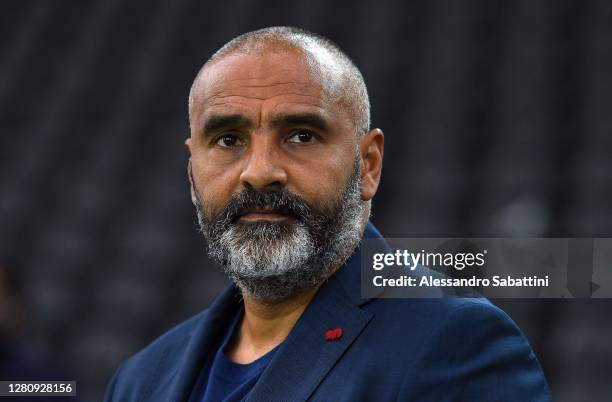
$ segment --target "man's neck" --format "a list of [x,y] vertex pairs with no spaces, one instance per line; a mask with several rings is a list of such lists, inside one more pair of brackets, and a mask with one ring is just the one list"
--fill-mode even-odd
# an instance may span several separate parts
[[270,351],[284,341],[318,290],[318,286],[303,293],[275,303],[268,303],[257,300],[245,295],[243,296],[245,312],[242,320],[226,349],[227,356],[234,362],[244,364],[252,362]]

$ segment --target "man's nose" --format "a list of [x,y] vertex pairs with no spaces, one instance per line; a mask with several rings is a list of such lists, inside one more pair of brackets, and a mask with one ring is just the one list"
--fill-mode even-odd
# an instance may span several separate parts
[[[287,182],[287,174],[281,163],[279,152],[272,138],[258,138],[251,141],[248,160],[241,174],[240,179],[243,185],[249,185],[258,190],[263,191],[270,191],[277,190],[286,186]],[[261,137],[268,137],[266,134]]]

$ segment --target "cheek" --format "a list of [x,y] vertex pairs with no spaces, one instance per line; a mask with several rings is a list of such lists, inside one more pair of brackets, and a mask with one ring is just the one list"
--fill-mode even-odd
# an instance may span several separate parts
[[192,169],[195,187],[201,200],[211,208],[217,210],[228,202],[234,192],[235,184],[239,175],[231,166],[220,167],[206,161],[206,158],[200,158],[192,156]]
[[293,171],[290,177],[290,190],[294,191],[301,196],[307,201],[318,208],[326,208],[334,204],[338,201],[342,191],[345,187],[353,171],[354,161],[354,156],[347,158],[347,154],[338,153],[323,160],[322,158],[305,165],[293,165]]

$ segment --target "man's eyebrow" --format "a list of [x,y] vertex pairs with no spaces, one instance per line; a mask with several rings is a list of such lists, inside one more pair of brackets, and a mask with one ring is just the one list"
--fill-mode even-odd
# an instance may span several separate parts
[[284,125],[305,125],[317,128],[323,130],[328,130],[329,125],[325,119],[318,114],[314,113],[307,113],[283,113],[278,115],[273,118],[270,124],[272,128],[277,128]]
[[204,124],[203,129],[204,134],[213,132],[218,131],[225,128],[236,127],[245,127],[247,128],[253,126],[252,121],[246,117],[240,114],[229,114],[227,115],[214,115],[210,117],[206,120]]

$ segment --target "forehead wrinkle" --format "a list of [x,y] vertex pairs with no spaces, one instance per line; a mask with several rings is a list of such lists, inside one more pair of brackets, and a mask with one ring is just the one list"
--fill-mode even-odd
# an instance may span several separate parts
[[[286,95],[304,96],[311,97],[320,98],[322,94],[320,90],[315,89],[309,90],[302,90],[305,89],[309,89],[309,87],[297,88],[294,85],[280,84],[273,86],[254,86],[235,88],[225,88],[209,95],[204,98],[204,102],[210,99],[221,98],[231,96],[239,96],[247,98],[257,98],[260,96],[265,96],[265,98],[271,98]],[[273,92],[267,96],[261,94],[266,92]],[[265,90],[270,89],[270,91]]]
[[211,98],[207,99],[204,103],[212,102],[212,104],[218,104],[217,100],[221,100],[229,98],[239,98],[252,100],[252,99],[264,101],[269,100],[283,96],[289,96],[309,99],[310,98],[314,99],[318,101],[323,101],[320,96],[312,95],[302,94],[291,92],[285,92],[283,93],[275,94],[271,96],[266,97],[262,97],[251,95],[246,96],[243,94],[232,94],[216,96]]
[[[205,90],[200,91],[200,96],[194,96],[193,103],[197,103],[203,106],[207,104],[214,105],[223,103],[223,99],[230,98],[245,98],[262,101],[280,96],[293,96],[303,98],[311,98],[316,99],[319,104],[322,100],[322,88],[304,83],[288,83],[282,82],[271,85],[237,86],[227,88],[221,86],[224,84],[217,84],[214,92],[206,94]],[[273,94],[265,94],[266,88],[270,88]]]
[[[254,56],[251,54],[244,54],[240,52],[234,52],[229,54],[207,66],[203,66],[203,73],[196,77],[197,82],[197,87],[207,87],[203,92],[216,91],[218,87],[223,86],[231,88],[241,86],[260,87],[273,86],[285,84],[292,85],[290,84],[300,85],[304,88],[312,87],[319,92],[324,86],[321,80],[322,76],[313,68],[312,63],[308,62],[307,54],[301,49],[292,49],[298,52],[291,54],[283,53],[282,56],[293,58],[293,60],[297,60],[297,64],[305,68],[297,70],[288,68],[283,68],[268,75],[247,77],[231,77],[231,71],[228,73],[223,70],[223,66],[224,62],[237,64],[244,63],[244,59]],[[299,70],[306,73],[309,79],[305,81],[297,73]],[[278,50],[268,49],[274,54],[278,54]],[[249,83],[249,81],[257,81],[254,83]]]
[[315,108],[320,110],[321,112],[326,114],[327,112],[323,106],[324,105],[307,103],[307,104],[299,102],[285,101],[287,102],[282,102],[277,105],[270,110],[274,110],[273,111],[283,107],[284,105],[291,104],[295,104],[305,106],[309,109],[311,108]]
[[[212,64],[203,66],[202,73],[197,76],[195,80],[208,79],[213,87],[219,82],[224,83],[229,82],[254,81],[262,81],[265,85],[270,81],[274,81],[280,78],[281,83],[289,77],[289,80],[298,78],[301,73],[311,74],[313,71],[309,63],[298,60],[298,66],[302,66],[305,68],[278,68],[277,65],[287,62],[287,58],[291,58],[295,60],[297,56],[301,59],[305,59],[303,52],[298,55],[291,55],[284,54],[281,60],[271,63],[273,65],[262,68],[267,70],[264,75],[253,75],[258,73],[252,68],[247,71],[247,74],[254,74],[244,77],[228,77],[231,73],[233,65],[243,63],[250,58],[260,58],[262,54],[247,54],[239,52],[233,52],[216,61]],[[269,54],[268,61],[278,55],[277,51],[270,49],[270,52],[263,52]],[[261,64],[261,60],[256,60],[254,64]]]
[[[262,88],[282,86],[297,86],[301,88],[308,89],[312,88],[314,92],[315,91],[319,91],[321,88],[314,86],[307,82],[287,81],[289,82],[281,82],[270,84],[262,84],[260,85],[250,84],[239,86],[231,86],[226,89],[250,88]],[[224,89],[219,90],[223,91]]]
[[[262,82],[262,85],[271,85],[270,81],[273,82],[279,78],[279,76],[283,78],[280,82],[294,75],[295,71],[290,69],[284,69],[276,72],[276,73],[265,76],[258,77],[232,78],[225,78],[226,74],[221,74],[221,77],[217,78],[218,79],[212,78],[212,85],[213,87],[217,85],[216,83],[229,83],[247,81],[258,81]],[[290,81],[287,82],[301,82],[296,80]],[[304,83],[309,83],[306,81],[302,81]]]
[[[274,106],[270,110],[266,115],[273,119],[279,115],[299,114],[308,113],[318,114],[327,119],[329,114],[326,108],[322,105],[306,103],[287,101],[288,102],[283,102]],[[295,108],[290,109],[292,110],[287,110],[287,105],[297,105],[302,107]]]
[[268,83],[255,83],[233,84],[237,81],[245,81],[241,79],[228,79],[226,80],[218,81],[210,84],[209,89],[203,89],[203,92],[212,94],[208,96],[215,96],[225,91],[253,88],[273,88],[285,86],[289,87],[294,86],[299,90],[306,93],[319,93],[324,87],[318,82],[315,83],[307,81],[291,81],[293,80],[285,81],[279,80],[278,82]]

